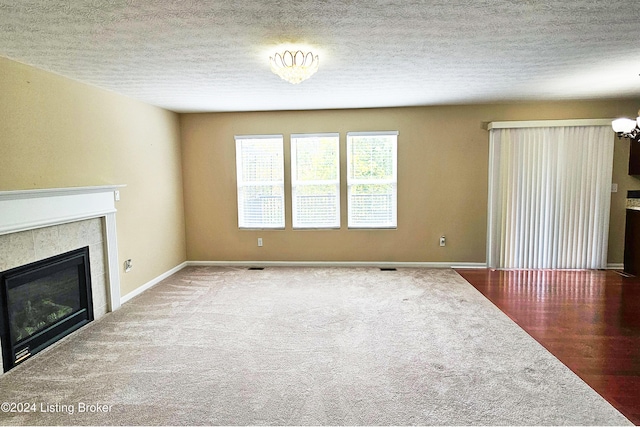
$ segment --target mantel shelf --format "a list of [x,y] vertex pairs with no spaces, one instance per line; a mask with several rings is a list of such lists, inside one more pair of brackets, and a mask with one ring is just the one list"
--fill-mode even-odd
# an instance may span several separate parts
[[56,188],[35,189],[0,191],[0,200],[12,200],[32,198],[52,197],[69,195],[86,194],[110,192],[116,191],[118,189],[127,186],[125,185],[104,185],[102,186],[90,186],[78,187]]
[[115,218],[116,210],[116,191],[125,185],[107,185],[103,186],[4,191],[0,191],[0,235],[14,233],[94,218],[104,218],[104,228],[106,239],[106,248],[110,300],[109,309],[113,311],[120,307],[120,283],[118,266],[117,237]]

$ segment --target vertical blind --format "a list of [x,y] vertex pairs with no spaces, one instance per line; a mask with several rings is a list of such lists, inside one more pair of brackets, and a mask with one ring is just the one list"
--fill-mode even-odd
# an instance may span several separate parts
[[285,224],[284,205],[284,170],[283,139],[282,135],[268,135],[264,136],[236,136],[237,189],[238,201],[238,223],[240,228],[284,228]]
[[339,139],[339,133],[329,134],[291,134],[292,211],[293,228],[340,228],[340,188]]
[[395,228],[397,224],[397,141],[398,131],[390,132],[347,132],[347,186],[348,208],[348,227],[353,228]]
[[501,128],[490,130],[489,199],[487,258],[488,266],[494,268],[558,268],[577,269],[606,267],[613,154],[613,135],[610,126],[559,126],[561,127]]

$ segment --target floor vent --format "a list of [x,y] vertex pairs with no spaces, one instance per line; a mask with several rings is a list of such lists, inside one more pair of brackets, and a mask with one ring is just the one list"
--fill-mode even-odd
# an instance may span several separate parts
[[264,270],[264,267],[249,267],[248,270],[255,270],[260,271]]
[[380,268],[381,271],[397,271],[397,269],[395,268]]

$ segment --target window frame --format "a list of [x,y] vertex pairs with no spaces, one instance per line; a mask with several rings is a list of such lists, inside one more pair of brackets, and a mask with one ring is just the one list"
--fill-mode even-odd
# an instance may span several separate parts
[[[397,224],[398,166],[398,131],[370,131],[366,132],[347,132],[346,136],[347,178],[347,225],[349,229],[397,229]],[[356,179],[352,178],[352,146],[354,137],[375,137],[378,136],[385,137],[394,136],[391,163],[392,161],[392,174],[391,179]],[[363,184],[384,185],[391,185],[392,190],[391,209],[391,221],[386,223],[362,223],[354,222],[353,215],[352,187]]]
[[[237,202],[237,211],[238,229],[273,229],[280,230],[285,229],[286,214],[285,191],[285,169],[284,146],[284,137],[281,133],[271,135],[234,135],[236,154],[236,180]],[[243,176],[243,162],[241,153],[242,147],[242,142],[249,140],[279,140],[279,155],[282,159],[281,170],[281,180],[271,181],[244,181]],[[276,224],[257,224],[244,222],[244,206],[241,189],[251,187],[272,187],[276,186],[280,188],[280,202],[282,210],[282,219]]]
[[[341,197],[340,178],[340,134],[336,132],[329,132],[325,133],[298,133],[290,135],[290,146],[291,156],[290,160],[291,172],[291,187],[292,209],[292,228],[297,230],[312,229],[339,229],[341,226],[341,205],[340,201]],[[321,137],[335,138],[336,164],[336,179],[328,180],[317,180],[309,181],[297,179],[297,161],[298,139],[311,138],[323,138]],[[298,223],[297,212],[297,199],[296,195],[298,187],[313,186],[320,185],[334,186],[336,190],[336,208],[334,220],[331,224],[306,225]]]

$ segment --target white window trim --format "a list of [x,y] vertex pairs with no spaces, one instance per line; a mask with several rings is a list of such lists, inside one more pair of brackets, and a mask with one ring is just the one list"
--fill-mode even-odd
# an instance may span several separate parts
[[[281,134],[275,134],[271,135],[235,135],[234,137],[236,148],[236,167],[237,215],[238,229],[249,230],[273,229],[280,230],[285,229],[286,213],[284,174],[284,136]],[[239,154],[241,141],[251,139],[255,140],[260,139],[279,139],[282,141],[281,150],[283,164],[282,165],[283,176],[282,180],[274,181],[243,181],[242,172],[242,158]],[[240,194],[240,189],[244,187],[251,187],[264,186],[277,186],[281,187],[281,199],[283,210],[282,222],[276,225],[259,227],[253,226],[249,226],[241,224],[241,218],[240,211],[243,204]]]
[[[292,210],[292,228],[298,230],[329,229],[339,229],[341,226],[341,208],[340,201],[341,197],[340,180],[340,138],[339,133],[320,133],[300,134],[290,134],[291,164]],[[297,145],[293,139],[312,138],[316,137],[327,137],[336,138],[338,158],[336,169],[337,180],[329,180],[299,181],[296,179],[297,173],[296,153]],[[336,205],[337,203],[335,224],[326,226],[308,226],[297,224],[296,219],[297,206],[296,189],[302,186],[310,186],[312,185],[331,185],[336,187]]]
[[[347,207],[348,229],[397,229],[397,179],[398,181],[397,173],[398,169],[397,164],[398,145],[396,137],[395,146],[392,155],[393,168],[392,179],[383,179],[379,180],[371,179],[366,180],[358,179],[351,179],[351,163],[350,159],[351,147],[351,137],[364,136],[399,136],[399,131],[368,131],[366,132],[347,132],[346,136],[347,148]],[[382,225],[352,224],[352,219],[351,190],[353,186],[359,184],[387,185],[391,184],[393,189],[392,208],[392,224],[386,225]]]
[[355,132],[351,131],[353,132],[347,132],[346,136],[348,137],[353,136],[384,136],[393,135],[397,136],[399,135],[399,131],[359,131]]

